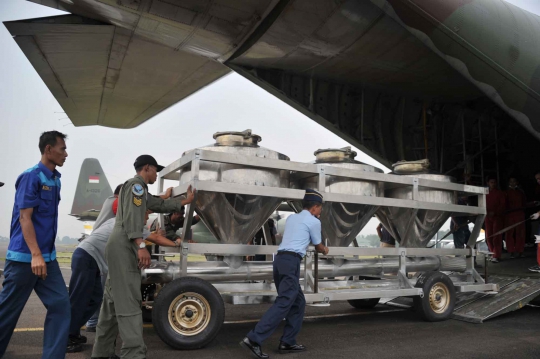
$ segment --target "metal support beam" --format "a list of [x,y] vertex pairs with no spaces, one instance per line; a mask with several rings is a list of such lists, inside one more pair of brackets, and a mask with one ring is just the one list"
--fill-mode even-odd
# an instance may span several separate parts
[[[191,228],[195,206],[194,203],[197,199],[197,194],[195,191],[195,195],[192,203],[188,204],[186,208],[182,234],[182,247],[180,259],[180,265],[182,270],[182,274],[187,274],[187,267],[189,248],[188,242],[184,240],[187,236]],[[195,150],[193,154],[193,159],[190,163],[191,167],[191,176],[192,190],[196,190],[196,184],[198,180],[199,176],[200,154],[200,150]]]
[[305,282],[304,285],[304,293],[313,293],[314,291],[314,287],[313,266],[313,253],[310,251],[308,251],[304,259],[305,262],[304,267],[304,278]]

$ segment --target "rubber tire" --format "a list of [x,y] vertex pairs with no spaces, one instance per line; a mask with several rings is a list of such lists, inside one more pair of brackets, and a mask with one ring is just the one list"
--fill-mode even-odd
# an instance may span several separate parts
[[[379,303],[380,299],[381,298],[371,298],[367,299],[359,299],[347,300],[348,303],[353,307],[357,309],[372,309]],[[377,280],[380,278],[368,277],[359,277],[359,279],[364,280]],[[349,281],[353,279],[353,277],[349,277]]]
[[[225,308],[223,300],[220,294],[214,286],[208,282],[199,278],[191,277],[184,277],[173,281],[163,287],[155,299],[152,312],[152,319],[155,330],[163,342],[176,349],[185,350],[197,349],[202,348],[212,342],[219,332],[223,324],[225,316]],[[212,313],[210,321],[205,329],[201,333],[194,336],[185,336],[181,335],[172,328],[169,322],[168,315],[168,311],[171,303],[176,297],[185,292],[194,292],[203,296],[208,302]]]
[[368,299],[360,299],[348,300],[348,303],[355,308],[360,309],[373,309],[379,302],[380,298],[370,298]]
[[[421,275],[416,283],[415,287],[423,289],[424,294],[423,298],[419,296],[415,296],[413,299],[415,311],[419,314],[422,319],[429,322],[443,321],[449,319],[454,310],[456,298],[456,294],[454,285],[452,281],[448,276],[440,272],[435,271],[431,272],[426,272]],[[448,308],[442,313],[435,313],[431,308],[429,301],[429,293],[433,286],[438,283],[443,283],[449,289],[450,302]]]
[[[152,309],[147,309],[147,308],[143,306],[142,308],[142,312],[143,322],[146,323],[152,323]],[[154,294],[156,285],[155,284],[151,284],[149,285],[141,285],[141,295],[144,302],[145,300],[145,293],[148,289],[146,288],[150,287],[154,287],[151,293],[149,300],[153,300],[154,298]]]

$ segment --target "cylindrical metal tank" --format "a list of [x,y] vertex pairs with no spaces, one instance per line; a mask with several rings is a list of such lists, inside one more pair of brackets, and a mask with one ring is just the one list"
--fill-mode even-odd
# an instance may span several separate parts
[[[409,208],[384,207],[380,207],[376,214],[377,217],[384,226],[402,247],[425,247],[451,215],[449,211],[441,211],[427,210],[419,209],[412,223],[412,228],[406,233],[414,210]],[[455,204],[454,195],[452,191],[433,189],[427,189],[419,186],[417,201],[431,202],[445,204]],[[413,189],[411,185],[406,187],[392,188],[385,191],[386,198],[404,199],[413,200]],[[446,182],[454,182],[453,178],[445,175],[425,173],[405,175],[406,176]]]
[[[348,247],[361,230],[375,213],[379,207],[369,205],[342,203],[324,202],[320,219],[322,227],[323,236],[329,246],[335,246]],[[357,153],[349,147],[338,149],[320,149],[315,152],[316,159],[315,163],[358,171],[377,172],[382,173],[382,170],[355,160]],[[383,184],[371,181],[326,175],[326,192],[344,194],[368,196],[380,196],[383,192]],[[300,180],[295,186],[302,189],[310,188],[318,190],[318,176]],[[297,210],[301,210],[303,205],[300,201],[293,204]]]
[[[228,263],[221,261],[212,261],[210,262],[188,262],[187,275],[196,277],[214,282],[254,280],[266,280],[273,278],[272,262],[243,262],[237,267],[233,268]],[[364,275],[382,276],[386,274],[396,274],[400,266],[398,257],[363,259],[359,260],[351,259],[344,259],[340,265],[333,264],[332,260],[324,259],[319,259],[319,277],[332,277]],[[465,257],[437,256],[428,257],[406,257],[407,270],[411,272],[442,271],[464,272],[466,268]],[[150,267],[142,271],[142,284],[161,283],[167,283],[181,276],[181,268],[178,262],[153,261]],[[303,261],[300,265],[300,276],[304,277]]]
[[[202,220],[215,237],[221,242],[231,244],[248,243],[282,201],[282,198],[213,192],[200,192],[197,196],[195,208]],[[200,161],[199,181],[211,181],[247,185],[289,188],[289,171],[250,167],[242,165]],[[203,150],[223,152],[246,156],[284,160],[288,161],[289,157],[277,152],[257,145],[261,140],[260,136],[253,134],[250,129],[242,132],[219,132],[214,134],[215,143],[201,148]],[[190,168],[186,168],[180,171],[180,183],[188,183],[192,177]],[[192,152],[187,150],[183,155]]]

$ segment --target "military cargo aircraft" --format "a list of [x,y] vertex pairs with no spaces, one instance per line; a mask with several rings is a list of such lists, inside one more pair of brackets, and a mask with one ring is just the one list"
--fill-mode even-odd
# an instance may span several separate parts
[[502,0],[218,0],[29,0],[35,3],[66,11],[70,15],[6,22],[6,27],[75,126],[97,125],[118,128],[133,128],[232,71],[240,74],[387,166],[399,160],[429,159],[434,169],[461,179],[464,172],[472,176],[473,184],[482,184],[486,174],[495,173],[504,180],[510,173],[531,179],[535,170],[529,163],[540,160],[538,152],[528,153],[537,146],[540,135],[540,74],[539,17]]
[[77,186],[70,215],[75,217],[84,223],[84,235],[90,235],[93,229],[93,224],[96,220],[106,199],[113,194],[111,187],[98,160],[93,158],[88,158],[83,161],[79,175]]

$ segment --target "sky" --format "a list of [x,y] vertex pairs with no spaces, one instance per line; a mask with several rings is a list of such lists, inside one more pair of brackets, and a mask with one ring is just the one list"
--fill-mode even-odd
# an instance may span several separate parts
[[[133,176],[133,162],[136,157],[146,153],[154,156],[160,164],[167,165],[179,158],[184,151],[212,143],[212,134],[221,131],[242,131],[249,128],[262,137],[261,145],[288,155],[294,161],[309,162],[314,160],[313,152],[319,148],[337,148],[349,145],[348,143],[242,77],[232,73],[158,115],[135,129],[121,130],[97,126],[87,127],[74,127],[3,25],[0,26],[0,180],[6,184],[0,190],[0,236],[9,236],[16,179],[19,174],[39,161],[38,139],[42,132],[54,129],[66,133],[69,137],[67,143],[69,156],[64,166],[58,170],[62,173],[62,199],[59,209],[59,236],[79,237],[83,229],[82,223],[69,216],[81,164],[85,158],[98,158],[112,188]],[[59,15],[63,12],[21,0],[0,0],[0,22],[7,21]],[[540,0],[511,0],[509,2],[540,15]],[[357,160],[386,169],[356,148],[358,154]],[[374,233],[378,221],[372,220],[361,234]],[[150,191],[156,194],[157,186],[151,186]]]

